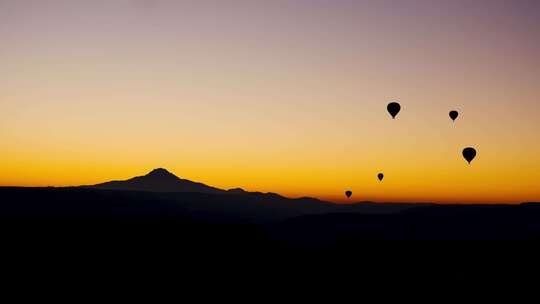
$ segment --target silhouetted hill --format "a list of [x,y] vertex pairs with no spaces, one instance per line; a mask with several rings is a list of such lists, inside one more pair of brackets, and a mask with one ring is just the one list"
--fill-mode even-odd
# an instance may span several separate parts
[[[242,201],[246,201],[258,203],[264,202],[274,208],[278,207],[290,210],[294,210],[296,215],[304,214],[301,210],[311,213],[317,213],[334,211],[344,213],[355,212],[370,214],[389,214],[416,207],[421,206],[420,204],[377,204],[369,202],[365,202],[346,205],[337,205],[333,203],[322,201],[314,198],[306,197],[298,199],[290,199],[275,193],[249,192],[239,188],[225,190],[203,184],[180,178],[163,168],[159,168],[154,170],[145,176],[137,177],[124,181],[113,181],[91,186],[85,186],[81,188],[104,190],[139,191],[161,193],[196,193],[226,195],[231,195],[234,197],[220,197],[219,200],[227,202],[229,208],[233,209],[237,202]],[[263,216],[264,218],[273,217],[281,213]],[[243,206],[247,210],[251,210],[253,206]],[[247,196],[243,198],[239,198],[236,196]]]
[[[275,193],[248,192],[240,188],[225,190],[209,186],[202,183],[194,182],[186,179],[182,179],[171,173],[167,169],[159,168],[152,171],[146,175],[129,179],[124,181],[112,181],[90,186],[83,186],[80,188],[85,188],[103,190],[141,191],[147,192],[164,193],[171,193],[175,192],[182,193],[198,193],[211,194],[234,195],[247,195],[258,198],[264,197],[269,200],[284,201],[289,199]],[[310,200],[320,202],[319,200],[310,198],[303,198],[302,201]]]
[[297,199],[291,199],[272,194],[256,193],[245,192],[241,194],[220,194],[193,192],[159,192],[115,190],[105,190],[93,188],[0,188],[0,195],[2,199],[0,206],[0,215],[8,216],[37,217],[88,217],[149,218],[172,218],[180,216],[184,216],[196,219],[213,220],[240,220],[259,223],[270,221],[277,221],[288,218],[308,214],[318,214],[328,212],[339,206],[334,204],[309,198]]
[[205,185],[205,184],[193,182],[185,179],[181,179],[163,168],[159,168],[152,171],[146,175],[123,181],[113,181],[86,187],[104,190],[123,190],[136,191],[159,192],[193,192],[200,193],[223,194],[227,193],[227,191]]
[[338,205],[309,198],[290,199],[274,194],[252,193],[244,192],[220,194],[188,192],[154,192],[92,189],[88,188],[0,188],[0,217],[4,223],[26,223],[27,227],[42,228],[64,222],[78,225],[85,222],[117,224],[126,222],[133,223],[168,223],[173,226],[186,221],[209,223],[240,223],[254,225],[267,231],[274,239],[290,241],[294,244],[316,245],[342,243],[356,244],[361,240],[384,239],[396,240],[419,239],[540,239],[540,204],[530,203],[517,206],[503,205],[469,205],[457,206],[409,204],[380,204],[366,203],[350,205]]
[[[364,203],[343,206],[308,198],[290,199],[274,194],[252,193],[236,190],[223,193],[127,191],[86,188],[0,188],[0,235],[4,251],[16,250],[28,255],[24,262],[33,261],[48,253],[62,261],[68,256],[75,256],[84,263],[95,260],[97,256],[116,264],[132,257],[127,264],[128,269],[139,271],[142,262],[157,263],[164,261],[164,255],[181,264],[180,274],[186,276],[186,267],[194,267],[196,273],[213,274],[218,266],[230,266],[230,270],[224,271],[226,281],[234,280],[241,266],[249,269],[254,274],[242,276],[251,280],[257,275],[266,277],[269,271],[276,270],[280,280],[292,270],[298,270],[301,261],[305,268],[299,270],[302,274],[321,273],[321,265],[326,263],[330,269],[345,269],[352,272],[347,276],[330,276],[340,282],[357,275],[385,286],[389,276],[402,282],[416,276],[432,281],[434,277],[447,278],[448,273],[460,273],[459,282],[471,268],[477,273],[501,273],[501,262],[507,262],[507,269],[531,269],[531,263],[527,262],[516,268],[516,262],[524,261],[521,252],[530,252],[529,248],[517,250],[515,244],[499,246],[508,248],[518,257],[511,259],[498,248],[487,248],[471,256],[475,245],[484,242],[464,242],[462,246],[450,241],[442,246],[429,243],[420,246],[413,242],[404,247],[400,242],[382,246],[372,240],[540,240],[540,204],[527,204],[516,206],[450,206],[403,204],[380,204]],[[209,271],[201,272],[202,265],[211,267]],[[485,267],[478,269],[479,262],[485,261]],[[169,269],[170,265],[164,262],[162,269]],[[109,258],[114,251],[118,251],[114,259]],[[412,252],[407,246],[418,246]],[[46,258],[43,263],[54,265]],[[272,262],[282,267],[275,268]]]
[[153,242],[157,239],[176,239],[195,248],[203,246],[220,249],[232,246],[238,249],[256,246],[262,248],[349,248],[362,247],[365,240],[540,240],[540,203],[525,203],[519,206],[501,205],[465,205],[455,206],[428,204],[378,204],[366,202],[348,205],[339,205],[312,198],[290,199],[274,193],[247,192],[240,188],[224,190],[180,178],[164,169],[156,169],[146,175],[123,181],[116,181],[85,187],[59,188],[28,188],[0,187],[0,231],[12,231],[6,236],[21,240],[35,239],[85,240],[89,238],[114,242],[118,239],[127,239],[137,243],[142,239]]
[[[480,272],[489,270],[499,273],[501,261],[509,261],[512,270],[522,258],[509,260],[507,255],[500,254],[500,248],[488,248],[471,259],[472,246],[480,242],[472,242],[460,247],[451,242],[444,246],[428,244],[411,251],[399,244],[382,246],[366,241],[379,240],[540,240],[540,205],[531,203],[517,206],[458,206],[362,203],[353,205],[337,205],[309,198],[289,199],[280,196],[234,190],[224,194],[185,192],[161,192],[110,190],[86,188],[0,188],[0,235],[4,251],[15,248],[31,255],[30,261],[50,250],[60,257],[72,254],[74,248],[79,248],[79,252],[96,252],[108,258],[110,252],[120,249],[118,260],[122,261],[136,253],[140,256],[128,266],[136,270],[141,261],[160,262],[166,252],[184,266],[193,266],[199,270],[200,265],[231,265],[235,273],[241,263],[260,274],[267,274],[259,268],[280,256],[289,263],[282,273],[298,268],[298,261],[305,261],[307,268],[319,273],[321,263],[326,261],[334,268],[346,255],[354,256],[354,262],[341,264],[343,270],[356,266],[361,275],[366,276],[366,268],[371,268],[370,274],[381,274],[377,282],[386,282],[388,273],[400,275],[405,279],[420,273],[417,265],[424,265],[424,277],[429,278],[456,270],[463,272],[497,253],[500,258],[493,258]],[[254,258],[253,264],[245,262],[246,257]],[[221,259],[226,254],[237,259]],[[149,251],[157,256],[148,260]],[[434,261],[426,264],[427,257],[431,257]],[[522,266],[530,270],[530,263]],[[509,248],[516,252],[514,243]],[[90,254],[89,261],[96,255]]]

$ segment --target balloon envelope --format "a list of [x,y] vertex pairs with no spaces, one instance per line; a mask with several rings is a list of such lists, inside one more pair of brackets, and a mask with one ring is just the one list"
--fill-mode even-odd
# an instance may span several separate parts
[[476,149],[470,147],[463,150],[463,157],[467,160],[469,164],[474,160],[477,154],[477,153]]
[[457,111],[451,111],[449,114],[450,118],[454,121],[458,118],[459,114]]
[[352,192],[350,191],[346,191],[346,193],[345,193],[347,197],[347,198],[351,198],[352,194]]
[[378,175],[378,179],[381,181],[383,181],[384,178],[384,174],[380,173]]
[[391,115],[394,120],[397,115],[398,115],[401,110],[401,108],[400,104],[396,102],[391,102],[393,103],[388,104],[387,109],[388,111]]

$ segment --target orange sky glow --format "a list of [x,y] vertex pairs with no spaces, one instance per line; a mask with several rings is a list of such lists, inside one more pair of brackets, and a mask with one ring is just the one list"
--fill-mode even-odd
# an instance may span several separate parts
[[[60,186],[85,185],[142,175],[161,166],[181,177],[226,189],[240,187],[250,191],[276,192],[291,197],[309,196],[346,203],[345,190],[354,191],[353,201],[508,203],[540,200],[540,57],[540,5],[538,1],[468,0],[286,1],[188,1],[106,1],[0,0],[0,186]],[[471,146],[478,149],[478,157],[469,167],[461,155],[462,148]],[[394,121],[385,110],[389,101],[399,101],[404,109]],[[451,109],[460,111],[460,118],[453,124],[447,114]],[[376,179],[380,171],[386,174],[383,184]]]

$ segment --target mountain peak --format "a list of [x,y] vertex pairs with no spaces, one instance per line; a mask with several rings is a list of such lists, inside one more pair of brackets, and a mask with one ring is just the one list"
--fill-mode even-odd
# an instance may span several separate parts
[[173,178],[178,179],[178,177],[167,170],[163,168],[158,168],[151,171],[151,172],[146,175],[146,177],[150,177],[167,178]]
[[203,184],[180,178],[163,168],[156,168],[146,175],[135,177],[128,180],[108,182],[92,186],[91,187],[100,189],[111,190],[143,191],[152,192],[187,192],[198,193],[221,194],[227,193],[226,191]]

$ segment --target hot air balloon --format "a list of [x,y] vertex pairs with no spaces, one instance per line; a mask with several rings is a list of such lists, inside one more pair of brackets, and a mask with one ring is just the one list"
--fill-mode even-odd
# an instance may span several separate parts
[[468,162],[470,165],[473,160],[474,160],[477,154],[477,151],[473,148],[470,147],[463,150],[463,155],[464,157]]
[[345,193],[348,199],[349,198],[350,199],[353,193],[350,191],[346,191]]
[[388,104],[387,109],[389,113],[390,113],[393,119],[395,119],[397,115],[398,115],[401,110],[401,108],[400,104],[396,102],[391,102],[393,103]]
[[379,181],[381,181],[382,182],[384,178],[384,174],[383,173],[379,173],[378,176]]
[[459,114],[457,111],[451,111],[449,114],[450,118],[455,122],[456,119],[458,118]]

